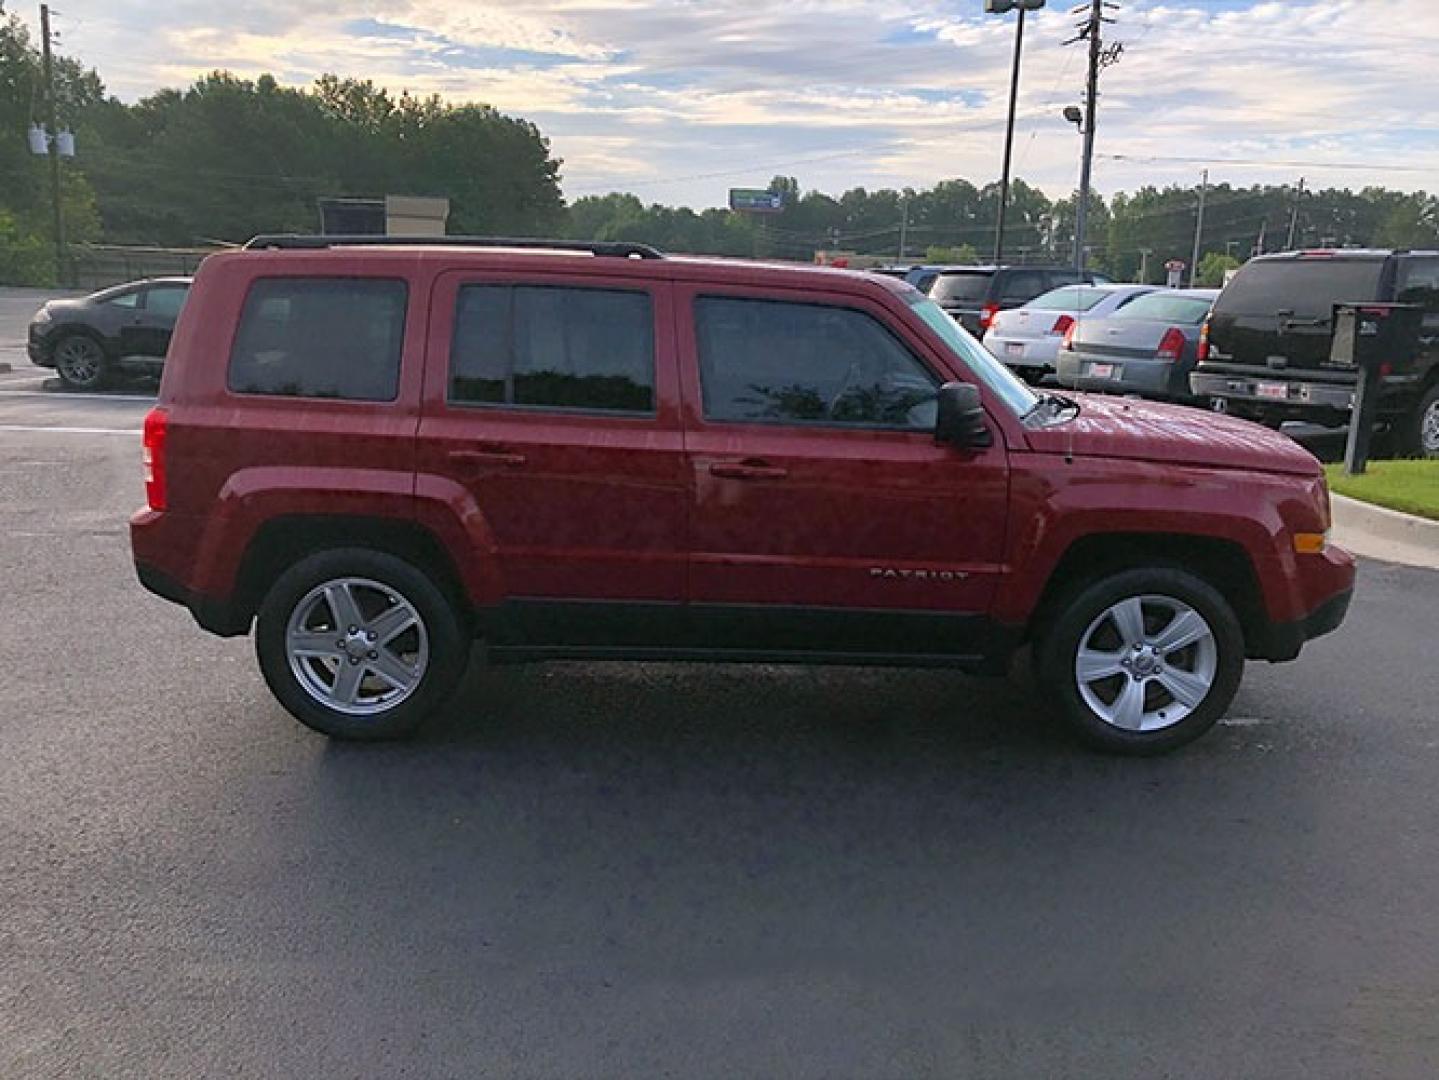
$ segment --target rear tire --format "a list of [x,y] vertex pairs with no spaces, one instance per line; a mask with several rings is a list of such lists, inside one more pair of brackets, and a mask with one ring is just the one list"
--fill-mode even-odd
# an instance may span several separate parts
[[394,739],[411,733],[444,705],[465,672],[470,644],[454,604],[430,578],[408,562],[386,553],[356,548],[321,552],[301,560],[277,579],[262,602],[257,619],[256,652],[264,678],[277,699],[301,723],[333,738],[362,740]]
[[1439,460],[1439,381],[1428,386],[1413,410],[1404,420],[1399,435],[1399,452],[1404,456]]
[[1037,658],[1041,683],[1074,734],[1092,746],[1113,753],[1144,757],[1176,749],[1207,732],[1229,706],[1238,688],[1244,665],[1244,634],[1232,607],[1216,589],[1188,572],[1172,567],[1152,567],[1121,571],[1077,587],[1059,602],[1057,616],[1039,643]]
[[103,346],[94,338],[84,333],[70,333],[56,343],[52,354],[56,372],[65,387],[76,390],[93,390],[103,386],[108,376],[109,359]]

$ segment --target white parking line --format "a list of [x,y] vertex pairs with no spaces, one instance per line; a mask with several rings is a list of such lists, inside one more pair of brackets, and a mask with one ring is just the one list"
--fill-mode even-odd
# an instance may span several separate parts
[[156,402],[157,398],[151,396],[112,394],[93,394],[78,392],[34,390],[16,390],[0,389],[0,395],[14,397],[44,397],[56,402],[72,400]]
[[142,434],[142,429],[118,429],[83,427],[23,425],[0,424],[0,432],[34,433],[45,432],[63,434],[107,434],[137,436]]

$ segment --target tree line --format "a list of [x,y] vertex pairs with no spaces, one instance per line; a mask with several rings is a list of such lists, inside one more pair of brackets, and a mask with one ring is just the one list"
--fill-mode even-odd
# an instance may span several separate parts
[[[309,88],[284,87],[268,74],[252,80],[216,71],[184,89],[164,89],[129,106],[108,95],[98,74],[72,58],[56,58],[59,121],[75,133],[80,153],[63,163],[62,202],[70,242],[190,247],[242,241],[259,232],[315,232],[321,196],[442,195],[451,199],[450,232],[497,235],[556,235],[575,240],[639,240],[673,252],[809,260],[822,248],[896,261],[979,261],[991,255],[999,186],[952,178],[923,189],[850,189],[837,196],[802,188],[795,177],[775,176],[768,187],[784,197],[784,211],[769,216],[667,206],[619,192],[564,201],[560,184],[561,163],[536,125],[481,105],[450,105],[436,96],[397,95],[366,80],[325,75]],[[1217,283],[1227,267],[1257,251],[1299,246],[1439,247],[1439,197],[1374,187],[1304,191],[1292,186],[1218,184],[1207,189],[1200,277]],[[0,0],[0,282],[46,282],[52,275],[48,166],[26,146],[26,129],[43,115],[44,97],[37,46]],[[1123,280],[1162,280],[1166,260],[1191,258],[1198,202],[1198,186],[1168,186],[1090,198],[1089,263]],[[1011,184],[1005,243],[1008,261],[1069,261],[1073,244],[1075,196],[1054,199],[1018,178]]]

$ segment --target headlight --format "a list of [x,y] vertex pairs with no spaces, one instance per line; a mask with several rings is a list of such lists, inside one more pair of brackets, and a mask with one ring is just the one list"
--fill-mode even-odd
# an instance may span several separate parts
[[41,308],[32,320],[33,323],[42,324],[51,321],[52,316],[47,306]]

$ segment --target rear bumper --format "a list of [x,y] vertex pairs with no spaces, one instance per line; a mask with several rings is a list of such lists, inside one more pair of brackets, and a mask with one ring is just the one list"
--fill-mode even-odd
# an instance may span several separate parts
[[251,621],[251,612],[242,609],[228,597],[218,597],[193,589],[190,583],[195,580],[192,570],[195,522],[180,515],[143,509],[135,514],[130,521],[131,548],[137,575],[142,586],[156,595],[186,608],[202,628],[221,636],[239,636],[248,633]]
[[[1057,338],[1035,339],[1010,338],[988,332],[983,339],[986,349],[1008,367],[1018,369],[1053,371],[1059,343]],[[1014,351],[1013,346],[1018,346],[1018,352]]]
[[[1100,356],[1074,351],[1060,351],[1057,365],[1058,378],[1062,385],[1080,390],[1117,393],[1134,393],[1167,398],[1189,398],[1189,385],[1184,366],[1175,362],[1146,358],[1129,358]],[[1111,375],[1098,378],[1091,373],[1094,364],[1111,364]]]
[[200,627],[222,637],[243,636],[249,632],[251,619],[247,616],[241,616],[229,603],[202,596],[190,590],[160,570],[136,561],[136,572],[141,585],[153,594],[186,608]]
[[[1195,371],[1189,378],[1191,391],[1197,396],[1239,402],[1260,409],[1286,410],[1349,411],[1353,405],[1354,389],[1352,385],[1289,379],[1284,377],[1270,379],[1241,375]],[[1283,385],[1286,389],[1286,397],[1262,396],[1258,388],[1262,385]]]

